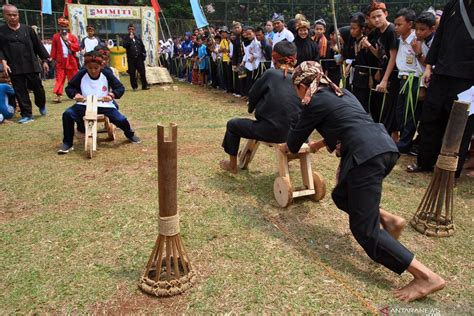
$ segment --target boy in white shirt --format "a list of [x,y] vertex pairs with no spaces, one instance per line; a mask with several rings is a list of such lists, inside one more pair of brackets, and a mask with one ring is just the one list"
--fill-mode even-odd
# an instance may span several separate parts
[[251,27],[245,27],[245,37],[249,43],[246,47],[244,44],[244,55],[242,63],[246,70],[246,85],[243,94],[247,96],[255,81],[255,76],[260,64],[262,58],[262,54],[259,41],[255,37],[254,29]]
[[398,71],[398,77],[400,80],[400,90],[397,101],[396,114],[397,129],[400,133],[400,139],[397,145],[401,154],[409,154],[413,139],[418,123],[421,107],[417,106],[417,102],[420,83],[420,78],[423,72],[421,66],[416,57],[415,51],[413,50],[412,43],[416,38],[415,30],[413,29],[416,17],[415,12],[411,9],[403,8],[397,12],[394,23],[396,32],[399,37],[399,45],[396,57],[396,64]]
[[57,154],[66,154],[73,150],[74,122],[81,126],[86,109],[86,105],[84,101],[88,95],[94,95],[103,100],[98,105],[98,114],[103,114],[108,117],[111,123],[115,125],[123,131],[125,135],[132,143],[138,144],[142,141],[137,137],[132,129],[128,120],[123,114],[118,111],[118,105],[114,100],[119,98],[124,94],[125,89],[121,82],[116,78],[110,70],[104,70],[105,63],[102,56],[99,52],[93,51],[85,54],[84,61],[86,70],[79,71],[68,83],[66,90],[67,95],[75,100],[75,104],[64,112],[62,117],[63,129],[63,144]]

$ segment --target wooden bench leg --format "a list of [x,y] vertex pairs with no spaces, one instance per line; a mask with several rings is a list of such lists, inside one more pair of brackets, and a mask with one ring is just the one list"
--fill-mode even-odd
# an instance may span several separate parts
[[259,144],[259,142],[255,140],[249,139],[246,143],[243,149],[239,151],[238,158],[238,167],[243,170],[247,169],[248,165],[253,159],[258,148]]

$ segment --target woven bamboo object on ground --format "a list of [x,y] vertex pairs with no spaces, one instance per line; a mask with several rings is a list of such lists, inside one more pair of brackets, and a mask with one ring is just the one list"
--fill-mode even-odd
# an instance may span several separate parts
[[179,219],[179,214],[177,210],[177,124],[169,124],[169,135],[165,137],[165,128],[158,124],[158,176],[159,198],[159,233],[143,274],[138,285],[140,289],[149,294],[157,296],[164,297],[180,294],[192,287],[195,280],[195,274],[192,268],[180,236]]
[[455,101],[451,111],[443,142],[441,151],[434,170],[434,174],[416,213],[410,223],[417,231],[428,236],[435,237],[447,237],[454,234],[455,228],[453,220],[453,216],[455,173],[457,168],[459,148],[468,117],[470,103]]
[[146,78],[148,83],[151,84],[173,83],[173,80],[167,69],[163,67],[148,67],[147,65],[146,70]]

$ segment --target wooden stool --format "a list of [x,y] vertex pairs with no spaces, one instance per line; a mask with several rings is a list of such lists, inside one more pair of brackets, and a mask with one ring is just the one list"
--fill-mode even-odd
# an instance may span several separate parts
[[116,128],[114,124],[110,123],[109,119],[105,115],[101,114],[97,114],[97,102],[99,101],[96,96],[87,96],[86,109],[85,114],[83,118],[85,126],[85,149],[84,149],[87,154],[88,158],[92,158],[93,152],[97,150],[97,122],[104,122],[105,128],[107,132],[108,136],[108,140],[115,140],[115,132]]
[[[288,207],[292,202],[293,198],[307,196],[311,196],[315,201],[319,201],[324,198],[326,191],[325,181],[319,172],[312,171],[310,156],[310,147],[305,143],[297,154],[289,153],[285,154],[278,148],[278,144],[261,142],[254,140],[248,140],[244,147],[238,154],[238,165],[240,169],[247,169],[248,165],[253,159],[260,143],[265,144],[270,147],[274,147],[277,159],[279,176],[274,180],[274,191],[275,199],[281,207]],[[294,188],[291,182],[288,165],[289,161],[299,159],[302,178],[303,180],[303,187],[299,188]]]

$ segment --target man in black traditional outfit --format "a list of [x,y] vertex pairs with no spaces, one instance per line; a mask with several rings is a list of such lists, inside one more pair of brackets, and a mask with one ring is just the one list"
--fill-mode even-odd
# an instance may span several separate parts
[[227,128],[222,145],[226,153],[229,154],[230,160],[221,160],[220,164],[221,168],[232,173],[237,173],[237,156],[240,142],[240,138],[251,139],[273,143],[282,143],[286,141],[287,135],[290,128],[297,121],[298,115],[301,109],[299,100],[293,87],[291,81],[291,75],[288,74],[293,68],[296,63],[296,45],[287,41],[282,41],[275,45],[272,56],[275,69],[268,69],[254,84],[249,93],[248,112],[251,113],[255,111],[255,120],[243,118],[235,118],[228,121]]
[[[33,91],[35,99],[35,103],[38,107],[41,115],[47,115],[45,91],[39,75],[43,69],[46,74],[49,71],[48,60],[50,56],[41,42],[37,35],[31,27],[20,23],[18,10],[15,6],[7,4],[3,6],[3,14],[6,24],[0,27],[0,57],[6,73],[10,76],[20,108],[22,117],[18,122],[22,124],[31,122],[33,121],[32,108],[32,104],[29,96],[28,89]],[[38,61],[38,56],[42,61],[42,70]]]
[[443,288],[445,284],[444,280],[417,260],[414,255],[397,240],[406,223],[403,219],[380,208],[383,179],[391,172],[399,156],[397,147],[382,124],[375,123],[354,95],[334,84],[323,72],[321,65],[316,62],[304,62],[295,69],[292,79],[304,108],[296,125],[289,133],[287,143],[280,146],[282,151],[296,153],[315,129],[323,136],[324,141],[310,142],[310,146],[314,151],[326,146],[330,152],[335,151],[341,158],[337,184],[332,193],[332,197],[338,208],[348,213],[351,232],[370,258],[396,273],[401,274],[406,270],[415,278],[406,286],[394,292],[398,299],[408,302],[419,299]]

